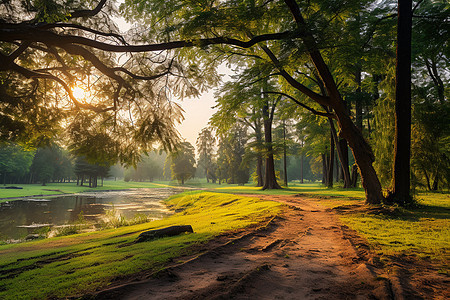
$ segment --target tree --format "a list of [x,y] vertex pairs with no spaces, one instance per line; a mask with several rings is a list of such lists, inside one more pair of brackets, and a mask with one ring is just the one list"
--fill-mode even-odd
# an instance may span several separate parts
[[33,160],[30,170],[33,175],[34,179],[41,182],[43,186],[44,186],[54,178],[54,174],[56,169],[55,161],[59,160],[60,156],[59,151],[60,153],[60,148],[53,146],[42,148],[37,149],[36,153]]
[[450,132],[448,122],[450,115],[450,105],[445,102],[441,104],[434,99],[428,99],[424,98],[422,103],[416,104],[413,111],[414,123],[412,127],[412,166],[416,180],[415,185],[422,185],[431,191],[436,191],[446,183],[448,188],[450,181]]
[[[18,41],[20,46],[13,47],[3,57],[1,69],[30,78],[47,80],[58,83],[66,92],[72,104],[79,109],[87,109],[103,116],[103,120],[114,120],[123,114],[116,114],[118,108],[124,108],[121,103],[133,103],[129,97],[136,99],[146,99],[128,87],[133,80],[161,78],[173,71],[173,66],[181,66],[172,60],[167,61],[163,71],[149,74],[135,74],[125,67],[111,68],[96,55],[96,51],[140,53],[198,46],[205,47],[209,45],[232,45],[247,49],[257,45],[265,54],[289,85],[321,105],[328,106],[333,109],[333,116],[338,120],[342,135],[349,143],[361,172],[368,202],[377,204],[382,199],[381,187],[372,166],[373,156],[371,149],[349,117],[333,76],[320,51],[320,41],[316,39],[302,12],[302,8],[307,17],[321,17],[311,13],[310,7],[301,7],[293,0],[265,3],[261,7],[252,1],[244,8],[230,0],[216,7],[205,3],[206,7],[196,7],[192,9],[190,4],[182,5],[167,2],[162,5],[160,1],[148,1],[145,8],[152,11],[133,10],[141,4],[127,1],[123,7],[126,15],[140,17],[144,15],[150,20],[170,20],[184,24],[180,27],[166,22],[153,22],[148,33],[158,30],[153,40],[159,40],[164,42],[145,45],[127,45],[120,36],[84,26],[75,22],[80,17],[95,19],[104,7],[107,0],[101,0],[95,8],[70,11],[70,6],[60,6],[50,2],[41,7],[33,7],[37,12],[32,19],[22,23],[13,23],[14,16],[7,14],[1,28],[0,39],[9,45]],[[100,73],[108,79],[106,84],[113,103],[109,105],[95,105],[77,100],[69,86],[61,77],[70,78],[74,75],[60,72],[61,76],[50,73],[56,70],[66,71],[74,67],[59,64],[58,59],[66,55],[82,57],[93,70]],[[309,88],[293,77],[280,59],[268,46],[258,43],[270,40],[272,49],[279,49],[277,41],[285,40],[287,43],[301,41],[300,48],[308,54],[327,91],[327,95],[321,95]],[[167,147],[173,145],[173,133],[171,121],[176,118],[162,118],[167,121],[154,122],[154,111],[149,108],[139,119],[143,121],[136,126],[140,134],[136,135],[123,132],[133,127],[122,127],[122,132],[115,128],[122,138],[130,135],[140,145],[146,145],[147,140],[162,139]],[[49,59],[58,65],[40,72],[41,68],[29,68],[24,64],[17,64],[16,61],[25,59],[28,51],[36,52],[35,48],[37,44],[44,44],[38,49],[44,53],[42,59]],[[126,150],[140,147],[118,147],[131,141],[112,139],[110,150],[114,150],[119,158],[125,159],[133,156]],[[265,10],[283,13],[276,19],[270,19],[270,26],[256,26],[248,27],[251,18],[256,18],[254,24],[261,24],[261,19],[275,14],[260,14]],[[342,11],[353,8],[349,6],[326,6],[319,4],[319,9],[324,17],[334,15],[337,7]],[[193,94],[192,86],[187,83],[185,88],[178,89],[180,95]],[[190,75],[200,74],[200,69],[194,63],[189,70]],[[210,76],[202,78],[205,84],[215,81],[214,73]],[[17,9],[27,10],[27,6],[10,7],[17,15]],[[65,34],[62,29],[73,29],[74,34]],[[210,32],[223,32],[222,36],[211,36]],[[166,9],[167,5],[177,7],[179,11]],[[205,17],[204,13],[210,16],[213,11],[216,17],[212,19]],[[287,10],[297,26],[292,26]],[[325,30],[334,27],[327,23],[327,27],[319,28]],[[94,38],[102,35],[106,42]],[[211,65],[217,65],[221,61],[216,59]],[[237,22],[222,22],[231,18]],[[240,39],[250,34],[250,40]],[[179,41],[171,41],[179,37],[183,39]],[[201,76],[189,76],[191,80]],[[183,79],[187,76],[179,76],[174,78]],[[181,28],[177,33],[172,28]],[[333,18],[334,22],[339,22],[339,18]],[[53,48],[65,53],[54,52]],[[122,125],[122,121],[112,123]],[[324,22],[327,18],[317,19]],[[110,86],[109,79],[115,84]],[[290,48],[297,51],[299,47]],[[143,58],[142,54],[135,57]],[[144,100],[138,103],[146,104]]]
[[[383,199],[380,182],[373,167],[374,156],[371,148],[358,127],[353,121],[342,95],[343,72],[334,63],[338,53],[346,51],[353,42],[341,34],[341,28],[346,28],[348,17],[361,9],[361,1],[310,1],[298,3],[294,0],[276,1],[235,1],[201,2],[194,6],[190,1],[160,0],[146,1],[144,6],[140,0],[128,0],[122,6],[124,14],[130,18],[139,18],[139,24],[146,27],[146,36],[136,37],[142,42],[138,45],[127,45],[119,36],[77,24],[75,20],[80,17],[95,17],[104,7],[106,1],[102,0],[95,9],[72,11],[69,16],[65,10],[65,6],[51,5],[36,9],[35,18],[29,22],[12,22],[13,14],[9,15],[0,27],[0,39],[9,47],[3,56],[1,69],[13,72],[20,82],[23,76],[57,82],[66,90],[72,104],[78,108],[91,110],[103,116],[98,124],[107,124],[123,137],[130,137],[137,147],[119,147],[130,144],[130,140],[111,139],[110,148],[122,160],[133,156],[127,149],[149,147],[147,141],[163,140],[165,145],[173,145],[173,130],[163,130],[173,127],[167,114],[158,115],[161,105],[149,105],[137,126],[130,126],[134,122],[114,122],[115,118],[124,115],[116,111],[136,101],[143,105],[146,103],[145,93],[134,93],[137,89],[129,89],[129,83],[142,79],[166,79],[168,74],[177,70],[178,80],[183,80],[183,85],[176,90],[181,96],[194,93],[190,80],[196,80],[202,89],[216,81],[215,67],[225,60],[238,64],[241,56],[254,57],[270,63],[271,67],[264,70],[265,76],[282,78],[283,92],[289,99],[313,113],[335,119],[339,127],[340,136],[347,140],[360,171],[367,203],[379,203]],[[109,80],[101,81],[112,101],[105,106],[82,103],[71,95],[70,87],[59,80],[57,76],[48,73],[65,67],[58,63],[52,70],[28,67],[26,57],[30,52],[36,52],[37,45],[44,49],[42,58],[56,62],[59,57],[77,55]],[[153,61],[138,53],[169,50],[168,57],[175,52],[179,61],[167,59],[160,72],[136,75],[127,69],[108,67],[109,63],[98,58],[106,52],[128,52],[145,61]],[[368,35],[373,33],[371,24],[361,24],[358,28],[367,28]],[[378,4],[368,1],[365,6],[375,11]],[[157,106],[156,115],[166,121],[156,122],[152,108]],[[10,116],[8,126],[14,129],[16,118]],[[58,55],[50,54],[53,47],[64,53]],[[75,28],[74,33],[65,33],[61,29]],[[118,130],[114,124],[129,125]],[[94,35],[103,37],[105,41],[94,39]],[[144,91],[150,84],[141,84]],[[104,130],[103,134],[109,134],[113,131]],[[195,48],[195,54],[187,48]],[[187,68],[183,68],[181,62],[186,63]],[[33,83],[28,82],[28,91]],[[115,39],[116,44],[107,38]],[[324,92],[319,91],[322,84]],[[151,44],[142,44],[147,40]],[[347,47],[339,47],[343,43]]]
[[103,178],[108,176],[109,171],[110,167],[107,162],[105,163],[101,163],[97,162],[93,163],[89,162],[85,157],[77,157],[75,160],[74,172],[77,177],[77,185],[83,186],[86,178],[89,178],[89,188],[98,188],[98,177],[101,177],[103,185]]
[[403,205],[411,202],[412,198],[410,192],[410,168],[411,146],[411,46],[412,24],[412,0],[398,0],[397,35],[396,75],[395,117],[394,165],[393,170],[393,185],[391,193],[389,196],[390,201]]
[[[338,12],[346,12],[355,8],[349,2],[347,6],[340,3],[335,5],[326,5],[322,2],[315,3],[320,14],[315,14],[313,6],[300,7],[296,1],[286,0],[281,2],[259,3],[253,2],[245,3],[229,1],[220,2],[220,6],[216,6],[212,3],[205,3],[192,10],[188,10],[189,4],[181,5],[177,4],[178,10],[165,10],[166,5],[176,5],[167,2],[163,5],[158,1],[147,2],[145,13],[149,14],[147,18],[151,23],[161,25],[151,28],[155,30],[162,28],[169,29],[167,38],[172,39],[198,37],[197,43],[205,47],[212,44],[233,45],[249,51],[241,51],[234,48],[220,47],[217,53],[233,53],[259,56],[260,51],[255,55],[255,49],[261,49],[262,53],[273,65],[277,76],[281,76],[290,87],[291,91],[295,90],[305,95],[316,103],[329,107],[333,111],[328,113],[314,109],[306,105],[310,110],[323,115],[329,115],[337,120],[340,128],[340,134],[348,141],[360,170],[362,177],[362,183],[366,193],[366,199],[368,203],[380,203],[383,198],[381,191],[381,186],[372,165],[374,158],[371,148],[351,119],[345,106],[334,77],[324,57],[328,53],[320,51],[324,41],[313,34],[322,30],[332,34],[333,26],[330,21],[340,22],[339,18],[332,17]],[[301,79],[296,79],[290,71],[295,71],[298,60],[295,56],[300,57],[302,53],[307,53],[314,66],[315,71],[325,86],[326,95],[322,95],[304,85]],[[131,12],[135,13],[133,1],[127,1],[123,8],[131,18]],[[249,41],[233,38],[240,36],[250,36]],[[209,37],[214,32],[222,32],[219,37]],[[163,22],[157,23],[159,19],[171,20],[167,23]],[[212,14],[216,17],[212,20],[205,17]],[[270,12],[277,11],[276,18]],[[263,41],[270,41],[265,44],[256,44]],[[309,21],[318,27],[310,26]],[[332,38],[340,39],[336,34]],[[278,57],[274,51],[279,52]]]
[[219,181],[224,180],[230,184],[244,184],[248,182],[249,178],[249,173],[248,162],[244,161],[246,145],[248,140],[247,127],[240,123],[237,123],[227,131],[219,135],[220,139],[218,145],[218,152],[217,165]]
[[[169,94],[180,97],[199,94],[193,84],[196,78],[185,80],[183,67],[171,56],[140,54],[141,50],[128,48],[128,44],[109,17],[117,13],[113,5],[101,0],[91,9],[90,2],[54,1],[35,1],[26,3],[12,0],[1,3],[0,30],[1,49],[0,58],[0,99],[1,115],[0,136],[2,140],[30,141],[40,146],[62,131],[66,131],[71,139],[71,150],[90,159],[105,161],[106,154],[110,160],[135,163],[142,150],[148,149],[157,141],[169,150],[177,141],[178,135],[173,125],[181,120],[181,110],[177,105],[167,101]],[[114,53],[136,53],[123,59]],[[98,140],[104,147],[94,147]]]
[[124,180],[127,181],[131,180],[136,181],[152,181],[156,178],[162,178],[163,174],[163,170],[165,155],[156,153],[155,151],[146,154],[141,156],[140,160],[137,164],[135,168],[129,168],[125,173]]
[[172,174],[172,178],[178,180],[184,186],[185,181],[189,179],[195,175],[196,168],[195,167],[195,150],[193,146],[188,142],[181,142],[177,147],[177,151],[173,152],[168,156],[169,160],[166,162],[169,163],[170,161],[170,169]]
[[3,184],[6,184],[8,176],[8,183],[14,183],[25,182],[24,178],[29,172],[32,162],[34,154],[34,151],[28,150],[17,144],[8,143],[6,144],[0,145],[0,174]]
[[[222,131],[230,127],[231,123],[240,122],[254,131],[254,141],[249,145],[254,155],[249,155],[251,151],[247,151],[247,160],[252,156],[256,157],[256,166],[257,186],[261,186],[265,189],[278,189],[282,187],[277,183],[275,174],[274,151],[272,132],[272,126],[276,111],[280,103],[281,96],[277,95],[273,95],[273,90],[279,88],[276,81],[266,77],[262,77],[262,70],[268,67],[253,58],[246,60],[245,67],[241,73],[233,76],[234,81],[226,83],[220,91],[221,96],[218,100],[218,112],[211,118],[211,122],[216,128],[223,127]],[[264,158],[265,163],[264,176],[262,173],[262,164]],[[264,143],[262,138],[264,134]]]
[[216,177],[214,173],[214,169],[213,165],[214,157],[215,138],[213,135],[212,129],[207,127],[202,129],[198,136],[196,143],[199,156],[198,161],[198,168],[202,168],[204,171],[204,175],[209,183],[210,178],[214,182],[216,181]]
[[216,130],[220,134],[224,135],[238,123],[253,130],[253,134],[250,135],[246,145],[246,151],[244,159],[247,163],[256,159],[256,186],[261,187],[264,185],[263,165],[264,145],[263,140],[261,106],[261,94],[260,90],[246,83],[245,81],[247,73],[234,76],[234,81],[230,81],[224,84],[217,95],[216,105],[217,111],[210,119],[210,123]]

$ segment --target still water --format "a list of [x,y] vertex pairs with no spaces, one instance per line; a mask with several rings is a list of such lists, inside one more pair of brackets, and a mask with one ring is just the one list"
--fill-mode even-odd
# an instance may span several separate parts
[[0,203],[0,240],[17,239],[23,238],[32,233],[38,228],[44,226],[54,226],[68,224],[75,222],[79,219],[80,213],[87,221],[99,222],[107,211],[114,209],[117,213],[128,219],[132,218],[137,214],[144,214],[153,219],[161,219],[172,214],[161,201],[172,195],[182,192],[180,189],[166,188],[155,188],[151,189],[137,189],[131,190],[87,193],[55,197],[43,199],[26,199]]

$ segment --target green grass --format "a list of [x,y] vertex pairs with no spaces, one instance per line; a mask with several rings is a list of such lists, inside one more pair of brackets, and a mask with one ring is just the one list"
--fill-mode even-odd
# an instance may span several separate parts
[[[417,197],[420,207],[407,209],[397,208],[394,213],[381,214],[359,213],[348,213],[341,216],[341,221],[357,231],[368,240],[372,248],[381,255],[402,255],[409,254],[439,262],[446,268],[449,260],[448,252],[450,247],[450,225],[449,221],[450,211],[450,193],[420,193]],[[317,183],[290,183],[288,189],[264,191],[249,184],[244,186],[225,184],[217,184],[207,183],[203,180],[194,179],[187,182],[186,186],[205,189],[221,193],[283,195],[291,195],[300,194],[317,198],[318,203],[330,208],[343,205],[362,204],[364,200],[364,192],[361,188],[353,189],[347,189],[337,188],[329,189]],[[120,189],[146,187],[178,186],[177,182],[132,183],[105,181],[104,189]],[[60,183],[54,186],[65,191],[76,192],[75,187],[60,188]],[[5,191],[0,189],[0,195]],[[91,191],[95,190],[86,188]]]
[[[234,195],[195,191],[185,193],[169,198],[166,203],[174,209],[184,209],[183,211],[165,219],[147,223],[108,230],[18,244],[0,245],[0,299],[41,299],[85,294],[108,286],[113,281],[143,271],[148,272],[157,271],[173,259],[192,252],[192,246],[201,244],[222,233],[259,223],[279,213],[282,207],[279,203]],[[165,238],[137,244],[132,243],[142,231],[182,224],[191,224],[195,233]]]
[[[441,266],[440,272],[448,273],[448,268],[450,244],[450,194],[440,193],[422,193],[417,196],[419,206],[415,208],[409,208],[391,207],[376,213],[368,211],[362,213],[349,211],[339,216],[342,222],[358,232],[362,236],[366,238],[373,250],[384,259],[389,259],[393,256],[400,257],[406,255],[428,260]],[[354,198],[341,198],[337,199],[318,199],[318,203],[329,208],[345,205],[362,204],[362,201]]]
[[[392,213],[384,213],[378,214],[350,212],[340,216],[341,221],[366,238],[375,252],[385,257],[391,256],[412,255],[421,259],[428,259],[439,264],[444,272],[448,272],[448,264],[450,257],[448,253],[450,249],[450,193],[437,193],[423,192],[416,196],[419,206],[415,208],[395,208]],[[329,189],[317,183],[295,184],[290,183],[288,188],[280,190],[263,191],[259,188],[251,186],[243,186],[223,184],[221,186],[212,184],[200,183],[199,186],[220,192],[236,193],[281,195],[300,194],[317,198],[317,202],[326,207],[331,208],[344,205],[363,204],[365,195],[361,188],[351,189],[334,188]]]
[[135,182],[113,181],[105,181],[103,186],[95,188],[90,188],[87,186],[77,186],[75,182],[67,183],[51,183],[44,186],[37,184],[23,184],[15,185],[24,189],[0,189],[0,202],[11,201],[7,198],[15,198],[31,196],[43,196],[54,195],[111,190],[118,190],[136,188],[178,187],[188,187],[205,189],[216,192],[225,193],[259,194],[280,195],[303,194],[311,196],[340,197],[364,198],[364,192],[361,188],[351,189],[347,189],[337,188],[329,189],[318,183],[307,183],[303,184],[295,183],[290,183],[289,187],[279,190],[272,190],[264,191],[259,188],[249,184],[242,186],[235,184],[218,184],[208,183],[203,179],[194,179],[189,181],[183,186],[179,185],[176,181]]
[[[224,183],[220,184],[216,183],[208,183],[203,179],[194,179],[187,182],[185,186],[189,187],[207,189],[216,192],[220,192],[242,194],[255,194],[278,195],[287,195],[302,194],[310,196],[331,197],[346,197],[364,199],[365,194],[362,188],[346,189],[338,187],[330,189],[319,183],[306,183],[302,184],[298,183],[290,182],[287,188],[276,190],[263,190],[259,187],[256,187],[252,184],[241,185]],[[157,183],[173,186],[179,186],[175,181],[161,181]]]
[[135,188],[148,188],[167,187],[167,185],[159,183],[143,182],[106,181],[104,180],[104,185],[96,188],[90,188],[87,186],[77,186],[76,182],[66,183],[50,183],[45,186],[38,184],[24,184],[12,185],[20,187],[24,189],[0,189],[0,203],[9,200],[3,198],[14,198],[30,196],[34,196],[55,195],[88,192],[110,190],[117,190]]

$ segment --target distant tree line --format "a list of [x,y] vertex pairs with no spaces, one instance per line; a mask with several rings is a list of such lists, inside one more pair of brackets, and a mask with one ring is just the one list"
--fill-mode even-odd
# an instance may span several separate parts
[[108,176],[110,167],[108,165],[99,163],[89,163],[84,157],[74,157],[66,150],[55,144],[40,148],[34,149],[11,143],[0,145],[0,178],[2,184],[19,184],[40,183],[43,185],[53,182],[57,182],[61,183],[76,180],[78,185],[83,185],[86,183],[91,187],[97,187],[98,178],[102,179]]

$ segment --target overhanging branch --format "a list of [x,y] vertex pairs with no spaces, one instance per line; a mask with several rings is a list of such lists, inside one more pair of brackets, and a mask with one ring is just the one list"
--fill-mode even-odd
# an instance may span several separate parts
[[287,94],[282,92],[268,91],[264,91],[263,94],[275,94],[279,95],[284,96],[287,98],[288,98],[300,106],[306,109],[312,113],[320,116],[327,117],[331,118],[336,119],[336,118],[335,114],[327,112],[324,112],[318,111],[302,103],[293,97]]

